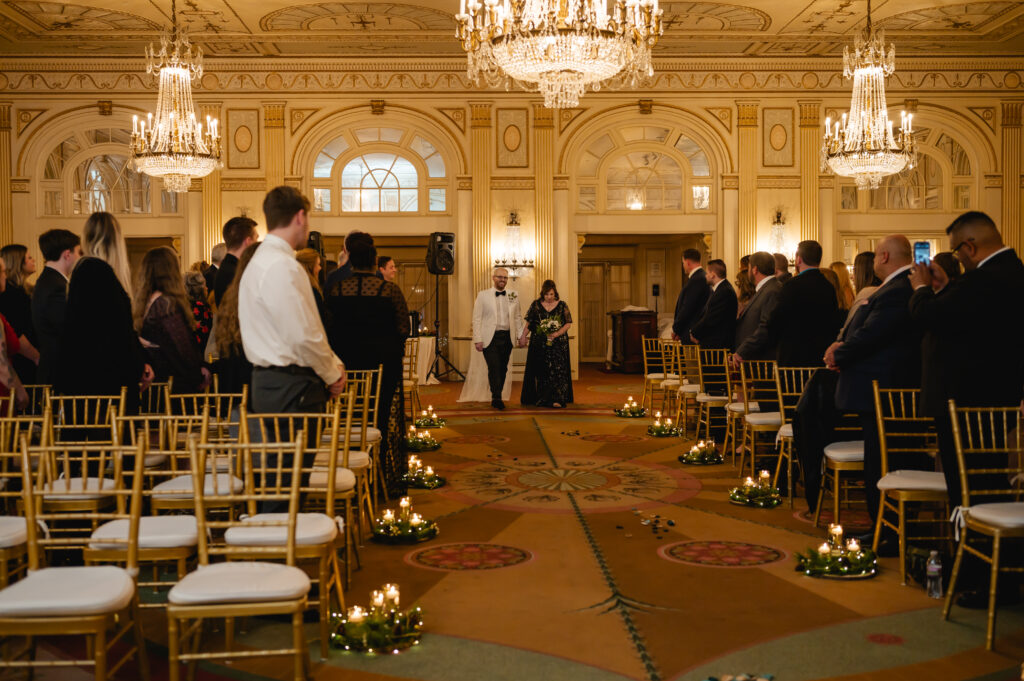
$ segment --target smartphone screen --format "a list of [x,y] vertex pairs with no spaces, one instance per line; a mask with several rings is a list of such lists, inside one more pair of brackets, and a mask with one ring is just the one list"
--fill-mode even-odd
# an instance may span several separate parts
[[914,263],[926,264],[926,265],[930,263],[931,255],[931,247],[929,242],[925,241],[918,241],[914,243]]

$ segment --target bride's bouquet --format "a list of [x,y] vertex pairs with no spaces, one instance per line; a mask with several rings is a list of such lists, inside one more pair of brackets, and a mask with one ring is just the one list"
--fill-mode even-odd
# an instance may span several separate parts
[[562,323],[561,318],[554,316],[550,316],[540,320],[537,326],[537,332],[545,336],[547,345],[551,346],[553,342],[549,335],[561,329]]

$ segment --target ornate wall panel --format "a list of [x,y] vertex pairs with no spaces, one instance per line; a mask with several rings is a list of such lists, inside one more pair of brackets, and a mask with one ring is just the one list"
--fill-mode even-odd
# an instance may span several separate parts
[[225,141],[227,148],[227,169],[255,169],[260,167],[260,142],[259,109],[228,109]]

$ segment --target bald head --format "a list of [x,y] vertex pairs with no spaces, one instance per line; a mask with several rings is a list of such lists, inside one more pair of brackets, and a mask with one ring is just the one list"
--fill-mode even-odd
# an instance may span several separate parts
[[877,243],[875,251],[874,270],[876,275],[884,281],[890,274],[903,267],[912,263],[912,249],[909,241],[904,235],[891,235],[882,239]]

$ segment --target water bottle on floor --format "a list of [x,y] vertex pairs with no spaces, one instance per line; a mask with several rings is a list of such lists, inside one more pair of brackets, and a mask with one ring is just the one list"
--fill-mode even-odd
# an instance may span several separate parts
[[934,599],[941,599],[943,596],[942,573],[942,566],[938,551],[932,550],[926,565],[927,585],[927,596]]

